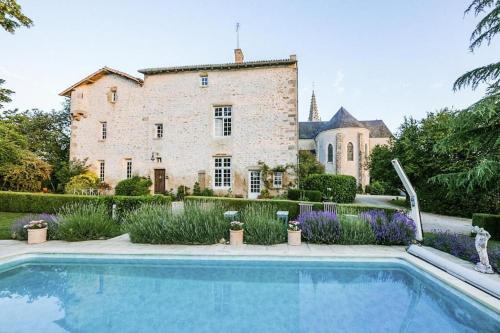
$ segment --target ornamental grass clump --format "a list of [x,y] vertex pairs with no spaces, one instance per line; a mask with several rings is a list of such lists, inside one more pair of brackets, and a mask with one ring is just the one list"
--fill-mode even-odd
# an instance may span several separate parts
[[[467,235],[433,230],[432,233],[425,234],[423,244],[448,253],[459,258],[475,263],[479,262],[479,257],[475,245],[475,238]],[[500,273],[500,246],[496,245],[497,246],[488,247],[488,254],[491,265],[496,272]]]
[[190,203],[186,203],[183,211],[177,214],[173,214],[170,208],[164,205],[152,204],[144,204],[136,210],[129,213],[125,216],[124,221],[123,230],[129,233],[131,241],[135,243],[166,244],[214,244],[220,242],[221,239],[228,239],[229,230],[229,222],[223,219],[224,208],[219,204]]
[[47,225],[47,236],[48,240],[52,240],[56,239],[56,235],[58,227],[58,218],[54,215],[44,213],[42,214],[29,214],[25,215],[14,221],[11,227],[12,238],[18,240],[27,240],[27,229],[24,227],[30,223],[30,222],[35,221],[43,220]]
[[69,241],[79,241],[104,239],[116,236],[120,234],[120,225],[110,217],[106,206],[102,204],[70,204],[61,208],[58,213],[59,226],[56,237],[59,239]]
[[345,245],[352,245],[375,244],[376,242],[375,235],[372,230],[370,224],[366,220],[355,217],[354,218],[345,216],[346,215],[340,215],[341,235],[340,239],[338,243]]
[[283,222],[277,219],[276,214],[277,208],[272,205],[264,205],[260,206],[246,206],[241,213],[242,220],[245,224],[245,243],[249,244],[268,245],[283,243],[286,241],[287,234],[286,227]]
[[370,225],[375,237],[377,244],[388,245],[407,245],[415,238],[416,226],[413,220],[403,212],[395,212],[390,219],[385,212],[381,210],[372,210],[360,214],[361,218],[366,220]]
[[298,221],[300,222],[302,233],[302,237],[307,241],[312,243],[333,244],[339,242],[341,235],[341,225],[336,214],[332,212],[315,211],[299,214]]

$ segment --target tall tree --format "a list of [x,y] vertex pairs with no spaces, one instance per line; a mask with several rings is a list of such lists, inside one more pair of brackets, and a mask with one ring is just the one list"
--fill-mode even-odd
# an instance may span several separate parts
[[0,0],[0,26],[5,30],[10,33],[14,33],[16,29],[20,28],[22,26],[29,28],[33,25],[33,21],[28,17],[23,14],[21,10],[21,6],[14,0]]
[[[14,0],[0,0],[0,26],[5,30],[10,33],[14,33],[16,29],[22,26],[29,28],[33,25],[33,21],[28,17],[23,14],[21,10],[21,6]],[[14,94],[14,91],[1,87],[6,81],[0,78],[0,110],[3,107],[2,103],[7,103],[11,101],[10,95]]]
[[[473,12],[476,17],[484,13],[486,14],[478,23],[471,35],[469,49],[473,52],[484,43],[490,44],[493,39],[500,31],[500,0],[474,0],[465,11],[465,14]],[[474,90],[482,83],[487,83],[487,94],[496,94],[500,93],[500,62],[496,62],[472,70],[459,77],[454,84],[454,90],[456,90],[469,86]]]
[[[69,168],[76,169],[68,164],[69,156],[70,130],[69,101],[66,101],[61,110],[53,110],[50,112],[46,112],[36,109],[22,111],[16,110],[7,110],[0,113],[0,119],[5,123],[15,127],[18,132],[25,137],[28,143],[27,148],[46,162],[53,166],[50,184],[45,185],[51,188],[56,191],[59,183],[66,181],[66,176],[62,176],[63,179],[59,179],[58,175],[63,175],[68,172],[72,173]],[[62,169],[69,169],[66,171],[59,171]]]

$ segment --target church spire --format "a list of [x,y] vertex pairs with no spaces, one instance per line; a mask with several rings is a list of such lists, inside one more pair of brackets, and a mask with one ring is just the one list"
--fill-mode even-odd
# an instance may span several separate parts
[[321,121],[321,118],[320,118],[317,105],[314,91],[313,89],[312,94],[310,108],[309,116],[308,121]]

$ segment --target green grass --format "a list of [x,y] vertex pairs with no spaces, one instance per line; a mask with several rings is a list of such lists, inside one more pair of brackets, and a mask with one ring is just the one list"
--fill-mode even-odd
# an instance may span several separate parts
[[26,214],[27,213],[18,213],[4,212],[0,212],[0,239],[11,239],[11,224],[18,218]]
[[406,208],[410,208],[409,202],[408,204],[405,199],[396,198],[398,199],[393,199],[389,202],[392,204],[402,207]]

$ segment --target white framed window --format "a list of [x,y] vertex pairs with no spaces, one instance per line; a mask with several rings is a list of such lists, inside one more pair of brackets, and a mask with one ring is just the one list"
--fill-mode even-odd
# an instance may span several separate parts
[[164,131],[163,124],[161,123],[157,123],[159,124],[155,124],[156,132],[156,138],[163,138]]
[[207,75],[204,75],[200,76],[200,86],[203,87],[207,87],[208,85],[208,77]]
[[126,162],[126,178],[128,179],[132,177],[132,161],[131,159],[127,159]]
[[231,187],[231,157],[216,157],[214,160],[215,164],[214,173],[214,187],[219,188],[226,188]]
[[100,122],[101,126],[101,139],[104,140],[107,138],[107,122]]
[[283,174],[283,172],[274,172],[273,175],[273,187],[276,188],[282,188]]
[[100,162],[99,160],[99,178],[101,182],[104,182],[105,176],[105,161],[101,160]]
[[232,127],[232,106],[218,106],[214,108],[214,130],[215,136],[223,137],[231,135]]

